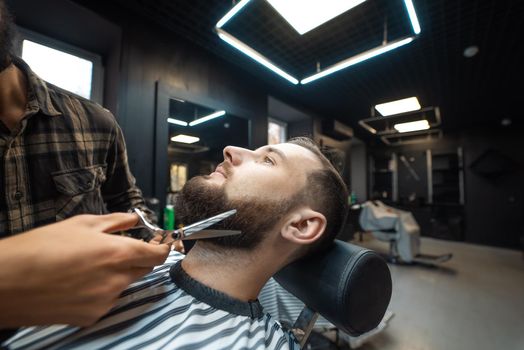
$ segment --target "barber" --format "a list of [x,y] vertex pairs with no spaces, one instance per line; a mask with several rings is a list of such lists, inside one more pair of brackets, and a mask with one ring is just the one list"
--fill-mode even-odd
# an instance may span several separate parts
[[0,241],[0,332],[22,326],[54,324],[67,324],[79,326],[86,326],[93,323],[111,308],[121,292],[131,283],[151,271],[154,266],[162,264],[169,253],[169,246],[149,244],[132,238],[108,234],[128,229],[134,226],[139,218],[134,214],[114,213],[106,215],[79,215],[57,223],[41,227]]
[[[151,215],[129,167],[123,133],[112,113],[95,103],[46,82],[36,75],[24,61],[12,53],[14,25],[4,0],[0,1],[0,239],[80,214],[106,214],[110,212],[126,212],[136,206]],[[138,237],[147,239],[151,237]]]

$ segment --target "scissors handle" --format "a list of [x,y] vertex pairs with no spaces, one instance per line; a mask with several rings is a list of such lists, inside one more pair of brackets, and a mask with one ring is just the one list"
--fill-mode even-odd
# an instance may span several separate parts
[[138,208],[134,208],[133,207],[132,212],[136,213],[139,217],[139,222],[133,227],[136,228],[144,228],[154,233],[159,234],[164,234],[162,233],[166,230],[163,230],[157,226],[149,222],[145,216],[145,214]]

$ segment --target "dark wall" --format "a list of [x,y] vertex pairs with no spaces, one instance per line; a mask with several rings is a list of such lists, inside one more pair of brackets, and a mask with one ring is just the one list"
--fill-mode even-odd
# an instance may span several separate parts
[[235,110],[236,115],[250,118],[250,147],[258,147],[267,144],[267,92],[248,74],[200,48],[167,32],[161,28],[111,5],[106,5],[100,2],[57,0],[43,2],[35,0],[8,1],[19,25],[40,33],[101,55],[106,69],[106,77],[104,105],[115,114],[124,133],[127,145],[130,167],[145,196],[151,196],[154,192],[155,83],[160,80],[172,91],[178,91],[187,98],[204,99],[220,102],[225,110]]
[[150,195],[153,189],[153,162],[152,155],[154,151],[155,119],[155,82],[159,80],[174,90],[182,91],[187,96],[204,96],[221,102],[226,111],[231,109],[248,111],[252,114],[251,125],[251,146],[256,147],[266,144],[267,137],[266,93],[261,89],[250,84],[250,80],[241,75],[238,70],[175,37],[159,32],[154,32],[134,22],[129,23],[122,23],[124,36],[122,48],[122,78],[120,100],[120,122],[128,141],[128,149],[130,164],[145,194]]
[[350,183],[349,190],[355,194],[358,202],[362,202],[368,200],[368,184],[367,173],[368,169],[367,152],[367,146],[359,140],[354,139],[351,146],[350,163]]
[[[465,164],[466,168],[465,180],[466,206],[466,215],[468,222],[466,237],[468,241],[484,244],[518,248],[518,238],[524,236],[524,148],[522,144],[522,130],[491,130],[487,131],[477,130],[467,134],[463,139]],[[492,157],[485,158],[486,164],[484,168],[488,167],[493,171],[505,166],[499,162],[507,157],[508,161],[515,162],[508,171],[494,177],[477,174],[471,166],[487,151],[494,151]]]
[[104,101],[103,105],[114,113],[118,115],[118,96],[122,32],[120,27],[89,10],[75,3],[65,0],[48,0],[44,1],[32,0],[6,0],[9,8],[14,16],[17,25],[33,31],[102,56],[102,61],[105,70],[104,89]]
[[[465,203],[460,211],[464,221],[461,239],[467,242],[518,249],[520,245],[520,237],[524,236],[524,148],[520,143],[522,130],[494,126],[490,129],[477,129],[444,135],[443,139],[429,143],[423,143],[393,147],[375,146],[370,149],[370,154],[388,154],[392,152],[408,154],[422,154],[426,149],[430,149],[433,153],[446,152],[456,150],[459,146],[463,148],[464,166],[464,177]],[[479,157],[489,150],[498,156],[492,157],[482,166],[491,171],[500,168],[508,161],[512,164],[511,171],[502,173],[497,177],[484,176],[473,170],[472,166]],[[414,208],[414,213],[423,230],[430,230],[432,210],[428,208]]]

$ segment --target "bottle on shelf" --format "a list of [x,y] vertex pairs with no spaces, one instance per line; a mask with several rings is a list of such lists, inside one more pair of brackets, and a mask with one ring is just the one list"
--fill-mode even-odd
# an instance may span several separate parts
[[165,206],[164,211],[164,229],[169,230],[174,230],[175,226],[175,215],[174,206],[169,204]]

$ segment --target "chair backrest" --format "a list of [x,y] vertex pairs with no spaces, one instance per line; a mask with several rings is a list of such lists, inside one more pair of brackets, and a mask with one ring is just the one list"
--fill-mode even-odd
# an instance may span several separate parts
[[321,254],[294,262],[281,270],[274,277],[284,288],[294,295],[310,308],[317,312],[332,323],[339,329],[353,336],[358,336],[377,327],[385,314],[391,298],[392,284],[390,272],[386,262],[381,256],[374,252],[336,239],[331,248]]

